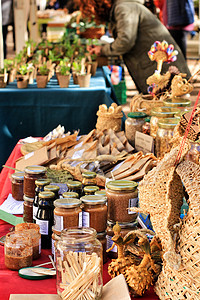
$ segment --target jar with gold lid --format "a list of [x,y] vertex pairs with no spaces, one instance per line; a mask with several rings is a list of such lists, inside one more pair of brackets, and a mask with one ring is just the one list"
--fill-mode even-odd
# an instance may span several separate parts
[[97,233],[102,232],[106,230],[107,222],[107,206],[106,204],[107,200],[104,196],[96,195],[86,195],[80,198],[83,204],[82,219],[82,226],[85,227],[90,227],[94,228],[97,232]]
[[33,206],[34,198],[27,197],[25,194],[23,197],[24,201],[23,206],[23,218],[24,222],[31,223],[33,222]]
[[106,195],[106,190],[102,190],[104,189],[97,191],[96,190],[95,195],[107,196]]
[[121,223],[128,222],[132,222],[136,219],[137,215],[137,214],[131,211],[130,210],[131,207],[136,207],[138,204],[138,193],[137,188],[138,184],[137,183],[133,181],[123,180],[113,180],[115,181],[110,181],[106,184],[107,190],[106,188],[106,193],[108,204],[108,220],[115,222],[117,221]]
[[39,179],[35,181],[36,188],[35,189],[35,195],[33,205],[33,221],[35,224],[35,220],[38,208],[39,193],[43,191],[45,186],[50,184],[50,180],[49,179],[41,178],[43,179]]
[[78,199],[79,198],[79,194],[75,192],[65,192],[62,194],[63,198],[74,198]]
[[11,179],[12,185],[12,196],[15,200],[19,201],[23,201],[23,196],[24,192],[23,194],[24,178],[24,172],[16,172],[11,175],[12,181]]
[[56,185],[50,184],[51,185],[47,185],[44,187],[44,191],[46,191],[53,192],[55,196],[54,195],[54,200],[58,199],[59,197],[59,193],[60,187]]
[[80,207],[82,202],[78,199],[72,198],[64,198],[62,199],[57,199],[54,203],[55,208],[54,211],[54,232],[59,234],[62,230],[67,228],[74,227],[81,227],[82,225],[82,210]]
[[156,151],[155,153],[156,157],[161,158],[163,158],[166,153],[170,152],[172,145],[170,142],[173,136],[174,129],[177,124],[178,124],[179,120],[176,118],[169,118],[165,119],[160,119],[158,122],[158,128],[156,136]]
[[191,101],[189,99],[180,97],[175,97],[173,98],[167,98],[167,99],[163,101],[164,106],[170,107],[172,108],[176,108],[184,112],[184,113],[188,111],[189,110],[190,110],[191,105]]
[[67,182],[68,192],[73,192],[78,193],[79,196],[78,197],[79,199],[82,195],[82,183],[79,181],[74,181],[70,180]]
[[35,165],[31,166],[27,166],[24,170],[24,194],[29,197],[34,198],[35,194],[35,181],[40,178],[44,178],[46,175],[46,167]]
[[98,175],[94,172],[88,171],[86,171],[82,173],[82,184],[83,188],[86,186],[93,185],[91,186],[95,186],[97,183],[96,176]]
[[180,110],[176,108],[170,107],[155,107],[155,108],[151,110],[150,129],[150,134],[154,139],[156,138],[156,134],[158,129],[158,123],[159,119],[168,118],[173,118],[175,115],[180,113]]
[[83,190],[84,194],[87,195],[94,195],[95,193],[95,192],[99,191],[99,187],[97,186],[85,186]]

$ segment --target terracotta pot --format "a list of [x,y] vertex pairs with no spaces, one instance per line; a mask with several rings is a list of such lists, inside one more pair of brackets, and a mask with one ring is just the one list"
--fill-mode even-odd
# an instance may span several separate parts
[[21,89],[27,88],[28,84],[29,77],[27,76],[29,75],[18,75],[16,76],[17,80],[17,87]]
[[73,82],[76,86],[78,84],[78,80],[77,73],[76,72],[72,72],[73,80]]
[[8,74],[7,73],[5,74],[0,74],[0,88],[5,88],[7,84],[7,80]]
[[67,88],[69,85],[70,80],[71,76],[71,74],[65,75],[57,74],[58,78],[58,82],[61,88]]
[[78,83],[80,87],[89,87],[90,83],[91,74],[77,74],[78,79]]
[[48,80],[48,75],[36,75],[36,80],[38,89],[39,88],[45,88],[47,84]]

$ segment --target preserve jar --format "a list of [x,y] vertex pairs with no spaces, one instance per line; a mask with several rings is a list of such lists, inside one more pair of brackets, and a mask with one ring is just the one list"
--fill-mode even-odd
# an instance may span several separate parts
[[156,136],[156,149],[155,153],[156,157],[161,158],[163,158],[166,153],[170,152],[172,145],[170,142],[173,136],[173,132],[176,125],[178,124],[179,120],[176,118],[169,118],[165,119],[160,119],[158,122],[158,128]]
[[71,227],[81,227],[82,225],[82,210],[80,207],[82,202],[78,199],[72,198],[62,198],[64,199],[59,199],[55,201],[54,202],[55,209],[54,210],[54,231],[58,234],[64,229]]
[[150,129],[150,134],[155,140],[158,127],[158,121],[159,119],[168,118],[173,118],[175,115],[180,113],[180,110],[176,108],[166,107],[155,107],[155,108],[151,110]]
[[63,198],[74,198],[78,199],[79,198],[79,194],[75,192],[65,192],[62,194]]
[[41,241],[41,245],[42,249],[50,249],[51,247],[52,225],[53,227],[54,222],[54,218],[53,213],[54,208],[52,204],[52,200],[55,196],[53,192],[50,192],[44,191],[39,193],[39,199],[38,206],[39,204],[38,210],[36,216],[36,224],[40,225]]
[[167,98],[167,99],[163,101],[164,106],[170,107],[172,108],[176,108],[184,112],[184,113],[188,111],[189,110],[190,110],[191,105],[191,101],[188,99],[179,97],[175,97],[173,98]]
[[48,179],[39,179],[35,181],[36,188],[35,189],[35,195],[33,205],[33,221],[35,224],[35,220],[38,208],[39,193],[43,191],[45,186],[50,184],[50,180]]
[[60,187],[59,186],[50,184],[51,185],[47,185],[44,187],[44,191],[46,191],[53,192],[55,196],[54,195],[54,200],[53,201],[59,198],[59,191]]
[[25,194],[23,197],[24,201],[23,206],[24,210],[23,211],[23,218],[24,222],[32,223],[33,221],[33,204],[34,198],[27,197]]
[[150,135],[150,117],[146,117],[145,120],[145,122],[142,127],[142,133],[149,135]]
[[12,181],[11,179],[12,185],[12,196],[15,200],[19,201],[23,201],[23,193],[24,195],[23,191],[24,179],[24,172],[16,172],[11,175]]
[[136,207],[138,204],[138,193],[137,188],[138,184],[137,183],[133,181],[123,180],[113,180],[115,181],[110,181],[106,184],[107,190],[106,188],[106,193],[108,204],[108,220],[115,222],[117,221],[121,223],[128,222],[132,222],[136,219],[137,215],[138,214],[130,210],[131,207]]
[[97,186],[85,186],[83,190],[84,194],[87,195],[94,195],[95,193],[95,192],[99,191],[99,187]]
[[[102,278],[102,246],[96,237],[96,231],[92,228],[73,228],[61,231],[61,239],[57,241],[55,246],[56,262],[56,270],[57,292],[62,299],[78,299],[80,295],[85,299],[91,299],[88,293],[88,289],[92,290],[93,294],[92,299],[101,299],[103,283]],[[74,276],[72,277],[68,275],[72,267]]]
[[96,178],[97,174],[94,172],[88,171],[86,171],[82,173],[82,188],[85,188],[83,187],[91,185],[93,186],[97,184],[97,180]]
[[196,142],[190,141],[191,148],[190,149],[186,155],[185,158],[185,160],[188,160],[193,162],[199,165],[200,163],[200,142],[199,144],[197,140]]
[[35,165],[31,166],[27,166],[24,170],[24,194],[29,197],[34,198],[35,194],[35,181],[40,178],[44,178],[46,175],[46,167]]
[[52,232],[53,230],[52,237],[52,245],[51,243],[52,256],[54,260],[55,261],[56,261],[55,250],[55,246],[58,240],[59,241],[61,238],[61,233],[59,234],[55,233],[53,227],[52,228]]
[[[113,243],[112,238],[114,235],[113,226],[116,225],[116,222],[114,222],[108,221],[107,224],[106,235],[107,245],[107,249],[109,249],[112,247]],[[137,229],[138,222],[136,220],[135,222],[129,223],[122,223],[124,224],[118,223],[118,224],[121,228],[121,236],[123,237],[131,231]],[[118,257],[117,246],[115,245],[113,249],[108,252],[107,253],[107,257],[112,258],[110,259],[115,259]]]
[[80,198],[83,204],[82,219],[82,226],[85,227],[90,227],[94,228],[97,232],[97,233],[106,231],[107,221],[107,206],[106,204],[107,200],[104,196],[94,195],[86,195]]
[[33,251],[33,260],[37,259],[40,257],[41,253],[41,239],[40,228],[38,224],[30,223],[20,223],[15,226],[15,231],[17,232],[21,231],[29,233],[31,236]]
[[16,232],[14,231],[7,234],[6,237],[4,248],[5,258],[5,266],[10,269],[13,270],[18,270],[25,267],[30,267],[32,264],[32,258],[33,250],[32,246],[31,235],[23,232]]
[[104,265],[107,261],[107,251],[106,253],[107,247],[107,242],[106,235],[106,231],[104,232],[97,233],[97,239],[101,242],[102,246],[103,256],[103,263]]
[[77,197],[80,198],[82,194],[82,183],[79,181],[74,181],[70,180],[67,182],[68,192],[73,192],[78,193],[79,196]]
[[133,146],[135,145],[135,137],[136,131],[142,132],[142,126],[143,126],[145,122],[145,118],[147,117],[147,114],[143,112],[131,112],[126,116],[128,117],[125,121],[125,134],[127,139],[129,143]]

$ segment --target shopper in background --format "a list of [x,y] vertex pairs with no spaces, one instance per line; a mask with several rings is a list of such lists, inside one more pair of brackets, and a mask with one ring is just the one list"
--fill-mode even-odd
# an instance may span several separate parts
[[[90,54],[95,53],[98,55],[112,56],[113,55],[123,55],[124,62],[139,91],[146,95],[147,89],[146,79],[154,73],[156,69],[156,62],[149,61],[148,52],[155,41],[161,41],[165,40],[170,44],[174,44],[175,48],[179,51],[178,58],[172,65],[174,65],[183,73],[187,73],[187,76],[190,77],[190,73],[185,60],[181,51],[171,36],[166,28],[150,10],[143,5],[145,1],[141,0],[78,0],[78,4],[83,16],[88,17],[95,16],[95,21],[99,23],[104,23],[109,22],[112,33],[115,40],[110,44],[106,44],[102,46],[92,46],[88,47]],[[162,72],[166,72],[169,68],[169,64],[164,64]]]
[[[14,31],[14,21],[13,4],[13,0],[1,0],[2,19],[2,26],[3,38],[3,42],[4,58],[6,58],[7,54],[7,43],[6,43],[8,31],[8,26],[11,25],[13,26],[13,33]],[[14,38],[14,33],[13,35],[13,40]],[[15,40],[14,43],[15,45]]]

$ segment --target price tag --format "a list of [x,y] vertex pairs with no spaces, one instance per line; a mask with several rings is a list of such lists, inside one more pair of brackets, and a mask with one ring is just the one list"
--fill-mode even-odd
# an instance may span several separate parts
[[138,151],[143,151],[144,154],[149,153],[154,153],[154,142],[153,137],[150,136],[145,134],[138,131],[136,131],[135,138],[135,150]]

